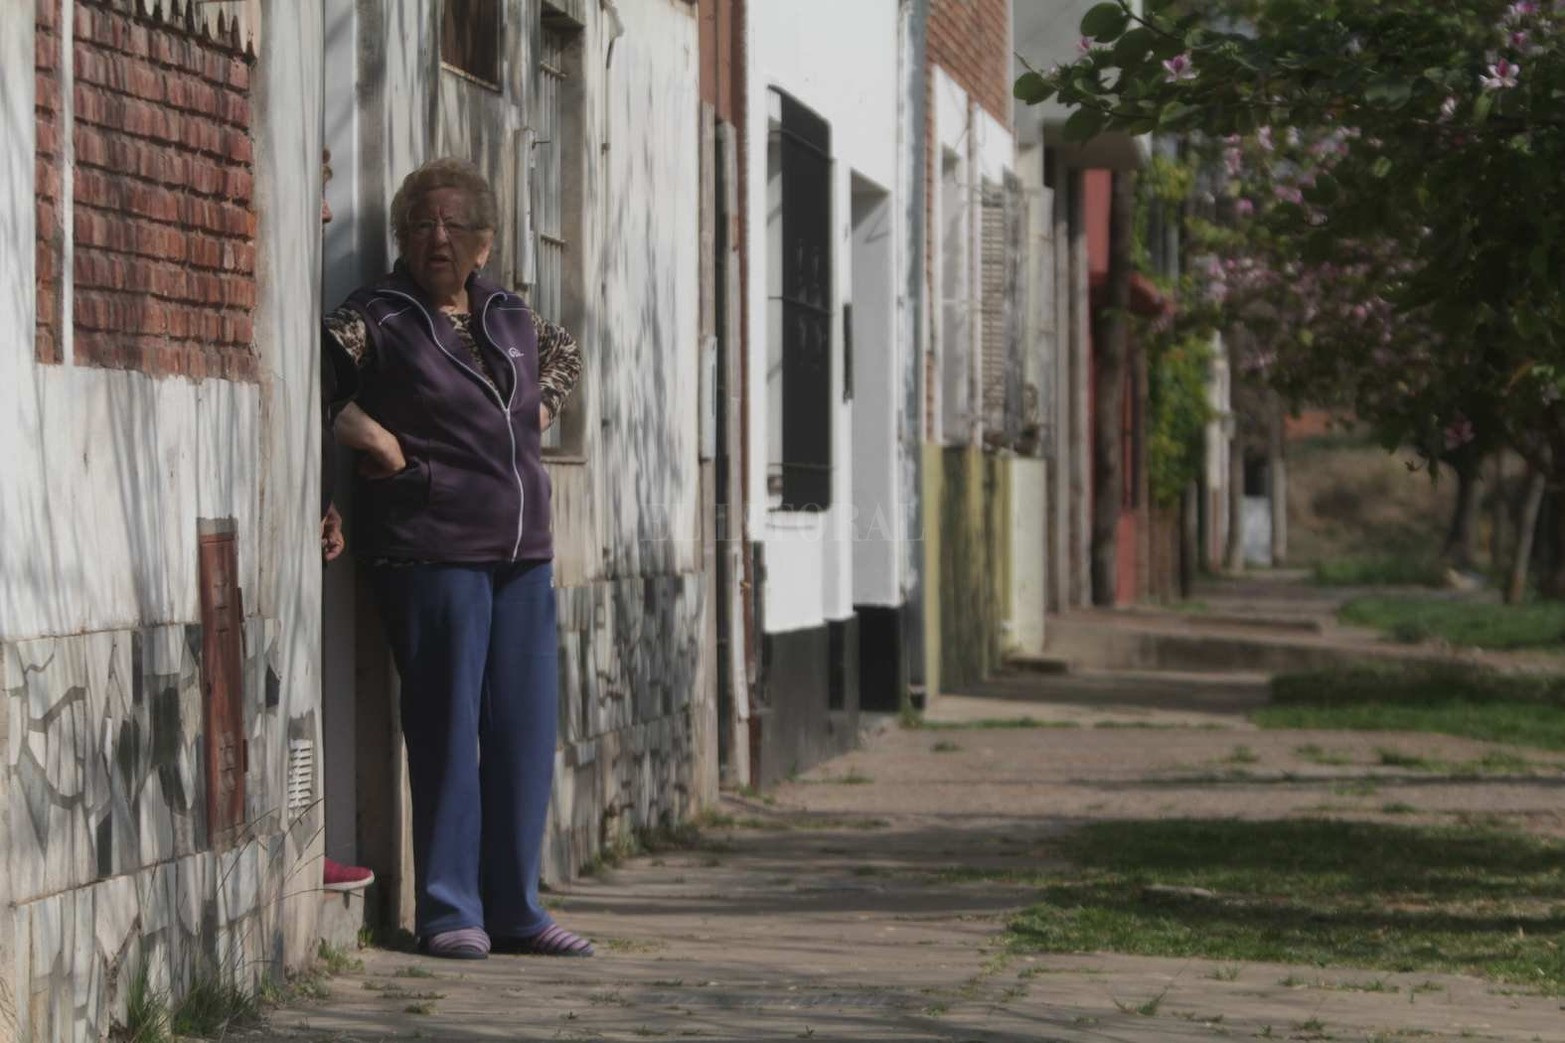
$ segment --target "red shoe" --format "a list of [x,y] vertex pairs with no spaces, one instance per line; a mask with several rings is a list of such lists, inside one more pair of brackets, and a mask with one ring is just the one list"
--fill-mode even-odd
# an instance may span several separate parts
[[367,868],[342,864],[328,858],[324,860],[323,875],[323,887],[328,890],[343,892],[361,890],[371,884],[375,878],[373,872]]

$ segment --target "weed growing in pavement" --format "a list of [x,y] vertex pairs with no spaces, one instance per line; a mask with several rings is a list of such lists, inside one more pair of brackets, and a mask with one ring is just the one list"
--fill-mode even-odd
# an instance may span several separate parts
[[914,724],[904,723],[904,727],[922,730],[955,731],[978,730],[1031,729],[1072,729],[1081,727],[1079,722],[1067,720],[1047,720],[1028,717],[1016,718],[989,718],[958,722],[939,722],[920,719]]
[[142,965],[131,980],[127,998],[126,1020],[117,1037],[125,1043],[169,1043],[170,1016],[166,998],[151,987],[146,966]]
[[959,752],[962,748],[959,744],[946,740],[942,740],[931,745],[931,752],[938,753],[950,753]]
[[1123,1013],[1147,1017],[1154,1017],[1160,1008],[1169,990],[1166,986],[1162,991],[1139,1004],[1129,1004],[1116,999],[1112,1000],[1117,1008]]
[[1249,746],[1241,745],[1235,747],[1227,759],[1227,763],[1238,764],[1254,764],[1259,762],[1260,758]]
[[1231,982],[1237,980],[1242,970],[1242,965],[1236,964],[1219,966],[1209,972],[1207,977],[1217,981]]
[[1009,942],[1019,952],[1103,952],[1227,961],[1335,964],[1387,971],[1427,970],[1472,974],[1565,995],[1565,956],[1556,945],[1565,905],[1565,842],[1490,829],[1323,820],[1157,820],[1099,822],[1061,840],[1059,849],[1075,869],[1039,874],[1040,902],[1011,921]]
[[231,1030],[248,1027],[260,1022],[260,1005],[256,995],[232,982],[212,977],[198,977],[174,1007],[169,1022],[172,1035],[211,1038],[227,1035]]
[[330,944],[322,938],[318,946],[317,959],[321,968],[327,975],[334,976],[363,970],[363,961],[345,949]]
[[421,966],[415,965],[407,965],[394,969],[393,976],[407,978],[433,978],[437,977],[436,973]]
[[1296,747],[1294,751],[1296,755],[1307,762],[1323,766],[1344,766],[1354,764],[1353,758],[1347,752],[1327,750],[1318,744],[1311,743]]

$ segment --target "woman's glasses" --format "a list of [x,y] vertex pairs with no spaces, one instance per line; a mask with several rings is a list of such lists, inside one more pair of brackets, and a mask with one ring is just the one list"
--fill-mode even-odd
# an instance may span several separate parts
[[415,238],[426,239],[434,237],[437,229],[444,228],[448,236],[452,238],[459,238],[471,235],[480,230],[476,226],[467,223],[452,221],[437,221],[424,219],[413,221],[409,224],[409,235]]

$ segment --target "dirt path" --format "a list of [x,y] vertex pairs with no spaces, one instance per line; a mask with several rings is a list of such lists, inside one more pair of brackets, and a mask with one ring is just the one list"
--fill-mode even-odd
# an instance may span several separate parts
[[[984,697],[944,698],[931,717],[952,724],[1025,716],[1075,727],[883,729],[861,749],[779,789],[770,803],[730,799],[697,847],[648,855],[575,885],[558,900],[561,921],[598,939],[600,957],[587,961],[505,958],[460,965],[385,951],[366,951],[363,971],[333,979],[329,999],[274,1013],[266,1039],[617,1040],[696,1038],[736,1040],[1147,1041],[1270,1038],[1362,1040],[1565,1040],[1565,1014],[1558,999],[1510,994],[1481,980],[1451,976],[1108,956],[1015,957],[1002,950],[1002,932],[1012,913],[1036,899],[1034,889],[992,880],[952,883],[940,871],[957,866],[1025,871],[1056,864],[1056,838],[1082,821],[1165,816],[1277,817],[1318,813],[1402,821],[1498,817],[1549,833],[1565,832],[1558,759],[1539,755],[1527,772],[1457,781],[1377,763],[1381,747],[1446,761],[1478,759],[1489,745],[1439,737],[1255,731],[1242,714],[1261,697],[1254,678],[1030,678],[991,687]],[[1311,743],[1352,764],[1320,764]]]

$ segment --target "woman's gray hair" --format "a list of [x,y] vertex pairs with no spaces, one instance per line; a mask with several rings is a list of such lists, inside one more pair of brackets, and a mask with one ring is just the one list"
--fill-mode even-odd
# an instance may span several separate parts
[[461,190],[468,199],[471,210],[469,217],[477,228],[493,232],[498,224],[498,205],[495,193],[480,170],[469,161],[455,157],[443,157],[429,161],[408,174],[395,194],[391,205],[390,218],[393,232],[400,251],[405,251],[410,228],[411,214],[421,199],[430,192],[450,188]]

